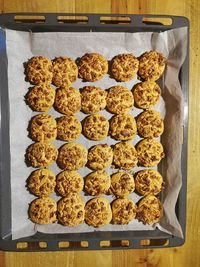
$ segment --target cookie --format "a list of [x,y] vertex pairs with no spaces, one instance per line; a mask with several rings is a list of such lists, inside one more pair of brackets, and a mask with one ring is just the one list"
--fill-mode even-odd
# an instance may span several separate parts
[[158,137],[162,134],[164,130],[164,125],[162,117],[161,119],[161,115],[158,111],[152,110],[147,110],[142,113],[141,113],[137,119],[137,128],[138,132],[142,137],[147,138],[154,138]]
[[41,224],[48,224],[55,223],[57,220],[56,214],[57,210],[57,204],[55,200],[51,198],[47,197],[41,197],[43,198],[38,198],[34,200],[30,203],[29,210],[28,212],[30,220],[34,223]]
[[161,159],[165,157],[165,156],[162,144],[158,141],[153,139],[147,138],[149,139],[144,139],[141,141],[139,143],[136,148],[138,157],[138,161],[140,165],[147,167],[149,167],[156,166],[161,160]]
[[120,114],[113,117],[112,118],[110,124],[110,133],[113,138],[117,140],[129,140],[133,139],[136,134],[137,131],[136,122],[133,116],[129,114]]
[[55,98],[55,91],[53,88],[46,84],[41,84],[37,86],[36,86],[29,90],[28,94],[26,96],[26,100],[31,109],[32,109],[35,111],[41,112],[45,112],[49,110],[53,105]]
[[121,198],[113,201],[111,206],[112,210],[112,219],[114,224],[123,224],[123,225],[127,224],[131,221],[136,217],[137,206],[136,205],[131,199],[127,198]]
[[129,170],[136,166],[138,161],[137,157],[137,153],[135,148],[131,143],[127,142],[122,142],[115,144],[115,145],[113,149],[113,163],[118,167],[127,170]]
[[128,112],[133,106],[134,104],[134,100],[132,92],[129,89],[122,86],[115,86],[110,88],[107,97],[107,109],[112,113],[114,113],[119,114]]
[[102,115],[97,114],[93,115],[87,116],[83,123],[83,132],[86,137],[92,140],[98,141],[101,140],[105,139],[107,137],[109,129],[109,124],[108,120]]
[[63,87],[68,88],[74,82],[75,82],[78,76],[78,68],[75,62],[75,61],[70,58],[66,57],[59,57],[54,60],[53,61],[53,76],[52,81],[55,86],[59,87]]
[[61,113],[65,114],[66,115],[73,115],[81,110],[81,97],[79,91],[74,88],[70,87],[71,88],[60,88],[56,90],[55,102],[54,105],[57,110]]
[[111,183],[110,179],[110,175],[105,171],[103,170],[101,170],[88,174],[85,181],[85,189],[88,194],[92,196],[98,196],[107,193],[110,187]]
[[47,167],[52,164],[56,161],[58,155],[58,151],[56,147],[52,144],[48,143],[37,142],[29,146],[27,150],[27,158],[30,163],[33,167]]
[[108,71],[108,61],[101,55],[97,53],[87,53],[80,59],[78,68],[79,72],[79,77],[87,81],[93,82],[102,79],[102,78]]
[[147,195],[139,201],[138,207],[137,210],[137,215],[136,215],[138,220],[143,222],[145,224],[151,224],[159,222],[163,215],[163,207],[159,199],[152,195]]
[[119,54],[113,58],[112,63],[111,69],[113,77],[118,81],[128,81],[132,80],[135,76],[138,70],[139,62],[137,58],[134,55],[130,54]]
[[81,93],[81,107],[82,111],[88,114],[93,114],[102,110],[106,107],[106,102],[107,92],[98,87],[92,86],[87,86],[85,87],[84,87]]
[[111,177],[111,190],[114,195],[118,197],[124,197],[131,193],[135,190],[135,184],[133,176],[129,173],[125,172],[116,172],[118,173],[114,173]]
[[34,141],[49,142],[56,139],[57,135],[57,125],[56,121],[51,115],[45,114],[41,114],[34,116],[31,121],[30,128],[30,133],[31,137]]
[[149,195],[156,195],[161,192],[161,191],[163,188],[163,179],[161,175],[158,171],[154,170],[142,170],[137,173],[135,179],[135,185],[137,192],[144,196]]
[[87,156],[88,152],[86,148],[83,145],[79,144],[72,143],[68,143],[68,144],[63,145],[59,150],[58,160],[57,161],[60,168],[72,171],[73,170],[77,170],[84,166],[87,162]]
[[84,211],[85,204],[84,200],[78,195],[80,194],[71,194],[66,197],[61,199],[58,203],[58,208],[57,206],[58,214],[58,220],[62,225],[67,226],[76,226],[82,224],[84,221],[85,209]]
[[45,57],[41,56],[35,56],[28,60],[26,68],[26,73],[28,81],[33,84],[38,85],[42,83],[52,84],[51,83],[53,75],[53,68],[51,60]]
[[53,193],[56,185],[56,180],[55,175],[51,170],[47,169],[40,169],[31,173],[27,183],[27,186],[32,193],[39,197],[44,197],[48,196]]
[[94,170],[100,170],[104,169],[108,167],[112,164],[113,158],[113,153],[112,149],[109,145],[105,144],[99,144],[89,149],[88,154],[88,163],[87,163],[90,168]]
[[148,82],[144,82],[137,84],[134,88],[133,93],[135,102],[138,107],[144,109],[148,109],[152,107],[159,101],[161,94],[161,89],[157,83],[153,82],[146,81]]
[[138,74],[141,79],[145,81],[155,81],[159,79],[163,73],[165,68],[166,63],[166,59],[163,54],[160,53],[156,51],[148,51],[150,52],[146,52],[140,57],[139,62]]
[[72,141],[77,139],[80,135],[82,130],[82,126],[80,121],[74,116],[63,116],[57,119],[57,138],[64,141]]
[[56,189],[59,194],[64,197],[70,194],[71,193],[79,193],[83,190],[84,182],[82,177],[78,172],[74,171],[63,171],[57,175],[56,182]]
[[112,213],[111,209],[110,204],[107,199],[106,199],[102,197],[98,197],[90,200],[86,203],[85,210],[85,220],[88,225],[95,227],[100,227],[109,224],[112,218]]

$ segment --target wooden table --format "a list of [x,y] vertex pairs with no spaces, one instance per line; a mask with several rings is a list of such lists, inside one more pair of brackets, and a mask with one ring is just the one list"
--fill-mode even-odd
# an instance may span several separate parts
[[114,267],[143,266],[154,267],[152,266],[163,267],[170,266],[183,267],[195,267],[200,266],[200,228],[199,224],[200,216],[200,177],[199,173],[200,163],[200,66],[200,0],[95,0],[0,0],[0,9],[2,13],[11,12],[65,12],[118,13],[165,14],[185,16],[189,18],[191,23],[190,40],[190,73],[189,122],[189,141],[188,164],[187,219],[187,229],[186,242],[183,247],[175,248],[136,250],[77,252],[60,252],[38,253],[8,253],[0,252],[0,267],[36,267],[40,266],[45,267],[79,266],[84,267],[105,267],[113,266]]

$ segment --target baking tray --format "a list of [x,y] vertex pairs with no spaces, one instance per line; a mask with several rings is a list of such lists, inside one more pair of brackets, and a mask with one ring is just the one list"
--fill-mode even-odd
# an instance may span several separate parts
[[[182,185],[176,205],[176,214],[183,231],[184,238],[179,238],[156,229],[152,231],[129,231],[107,232],[74,233],[70,234],[49,234],[37,233],[33,236],[22,238],[15,240],[11,240],[11,199],[10,176],[10,168],[9,164],[10,160],[9,145],[9,111],[8,90],[7,67],[6,44],[4,31],[0,29],[0,124],[0,156],[1,160],[0,169],[0,249],[8,251],[46,251],[69,250],[89,250],[112,249],[128,249],[168,247],[174,247],[183,245],[185,241],[186,213],[187,148],[188,132],[188,95],[189,73],[189,49],[184,63],[181,68],[179,77],[184,97],[184,109],[183,138],[181,162],[182,175],[183,179]],[[189,46],[189,20],[185,17],[158,15],[110,14],[80,14],[58,13],[10,13],[0,15],[0,27],[16,30],[38,32],[52,32],[56,31],[63,32],[86,32],[90,31],[99,32],[145,32],[149,31],[156,32],[160,32],[181,27],[188,27],[188,48]],[[165,25],[162,21],[171,20],[171,25]]]

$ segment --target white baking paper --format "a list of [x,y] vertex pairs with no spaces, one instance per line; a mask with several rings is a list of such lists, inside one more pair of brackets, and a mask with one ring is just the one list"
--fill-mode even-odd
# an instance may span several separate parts
[[[67,233],[101,231],[142,230],[153,230],[156,226],[163,231],[171,233],[182,238],[182,231],[175,213],[175,206],[181,185],[182,180],[181,173],[180,157],[181,147],[181,129],[183,118],[183,98],[178,78],[178,74],[186,56],[187,38],[187,30],[185,27],[160,33],[99,33],[92,32],[78,33],[35,33],[6,30],[6,40],[8,63],[9,97],[10,107],[10,138],[11,172],[12,226],[12,239],[15,239],[32,235],[38,231],[45,233]],[[86,53],[95,52],[102,54],[110,61],[114,56],[121,53],[132,53],[136,56],[140,56],[144,52],[152,49],[162,52],[166,57],[168,61],[165,73],[160,82],[162,89],[162,98],[155,108],[160,111],[165,121],[165,131],[161,140],[164,145],[166,157],[160,165],[164,179],[166,183],[166,188],[163,193],[164,210],[165,214],[160,223],[152,226],[144,225],[136,220],[124,226],[119,226],[110,224],[99,229],[95,229],[85,224],[75,227],[66,227],[58,224],[46,225],[36,225],[29,220],[27,212],[29,204],[35,197],[26,188],[26,180],[34,169],[26,166],[25,159],[25,152],[27,147],[33,142],[28,136],[27,126],[30,120],[38,112],[34,112],[25,104],[24,97],[32,85],[25,81],[24,68],[24,63],[33,56],[40,55],[46,56],[52,59],[59,56],[66,56],[76,59]],[[72,86],[78,89],[88,85],[92,85],[99,86],[105,89],[118,84],[125,86],[131,90],[138,81],[136,78],[129,82],[118,83],[107,74],[103,79],[95,83],[83,82],[79,78]],[[88,148],[98,142],[90,141],[81,135],[80,139],[75,142],[82,143]],[[92,171],[85,167],[78,171],[84,176]],[[113,144],[117,142],[109,137],[99,143],[104,143]],[[129,196],[137,203],[140,197],[135,192]],[[56,117],[62,116],[52,108],[48,113]],[[131,112],[135,116],[143,111],[134,107]],[[55,164],[50,167],[56,174],[61,171]],[[54,143],[58,148],[65,143],[61,141],[55,141]],[[76,115],[82,120],[86,115],[80,112]],[[110,118],[112,115],[105,111],[99,112]],[[141,139],[137,136],[132,142],[135,144]],[[91,198],[82,193],[83,197],[86,201]],[[145,168],[137,167],[132,170],[134,172]],[[118,170],[108,169],[109,174]],[[112,202],[113,196],[106,196]],[[57,201],[60,197],[52,194]]]

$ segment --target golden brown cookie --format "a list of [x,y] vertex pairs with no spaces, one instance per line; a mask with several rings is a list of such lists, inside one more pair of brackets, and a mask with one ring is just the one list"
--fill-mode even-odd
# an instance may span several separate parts
[[74,88],[70,87],[71,88],[60,88],[56,90],[55,102],[54,104],[57,110],[61,113],[68,115],[73,115],[79,111],[80,111],[81,107],[81,97],[79,91]]
[[41,112],[45,112],[49,110],[53,105],[55,98],[55,91],[53,88],[46,84],[41,84],[32,88],[31,88],[26,96],[26,100],[29,106],[35,111]]
[[47,167],[52,164],[56,161],[58,155],[58,151],[56,147],[52,144],[48,143],[37,142],[29,146],[27,150],[27,158],[30,163],[33,167]]
[[138,107],[144,109],[148,109],[152,107],[159,101],[161,94],[161,89],[158,84],[157,84],[154,82],[145,81],[147,82],[138,83],[134,88],[133,93],[135,102]]
[[133,106],[134,104],[134,100],[132,92],[129,89],[122,86],[115,86],[110,88],[107,97],[107,109],[112,113],[114,113],[119,114],[128,112]]
[[63,116],[57,119],[57,138],[61,140],[68,141],[72,141],[77,139],[80,135],[82,130],[82,126],[80,121],[74,116]]
[[57,220],[56,216],[57,208],[57,204],[55,200],[51,198],[47,197],[41,197],[43,198],[38,198],[34,200],[30,203],[28,214],[31,221],[38,224],[48,224],[55,223]]
[[114,173],[111,177],[111,189],[114,195],[118,197],[124,197],[131,193],[135,190],[135,184],[133,176],[130,173],[126,172],[116,172],[118,173]]
[[140,57],[139,61],[139,65],[138,74],[141,79],[147,81],[155,81],[159,79],[163,73],[165,68],[166,63],[166,59],[163,54],[160,53],[156,51],[148,51],[150,52],[146,52]]
[[100,170],[104,169],[108,167],[112,164],[113,158],[113,153],[112,149],[109,145],[105,144],[99,144],[89,149],[88,154],[88,165],[91,169],[96,170]]
[[88,152],[86,148],[83,145],[79,144],[71,143],[70,143],[63,145],[59,150],[58,161],[57,161],[60,168],[68,170],[77,170],[82,167],[87,163],[87,156]]
[[62,225],[67,226],[76,226],[82,224],[84,221],[85,209],[84,211],[85,204],[84,200],[78,195],[80,194],[71,194],[66,197],[61,199],[58,203],[58,208],[57,206],[58,214],[58,220]]
[[113,58],[112,63],[111,70],[114,78],[118,81],[128,81],[132,80],[135,76],[138,70],[139,62],[137,58],[134,55],[130,54],[119,54]]
[[102,140],[106,138],[108,134],[109,128],[109,123],[107,119],[102,115],[98,114],[94,114],[96,115],[91,115],[87,117],[86,118],[83,123],[83,132],[86,137],[92,140]]
[[53,193],[56,185],[56,180],[55,175],[51,170],[47,169],[40,169],[31,173],[27,183],[27,186],[32,193],[39,197],[44,197],[48,196]]
[[87,81],[91,81],[92,82],[100,80],[108,71],[108,61],[101,55],[97,53],[92,53],[88,54],[88,53],[84,55],[80,60],[78,70],[79,68],[79,77]]
[[161,160],[161,159],[165,157],[165,156],[162,144],[158,141],[150,138],[146,139],[142,139],[144,140],[140,141],[136,148],[138,157],[138,162],[143,166],[149,167],[156,166]]
[[147,195],[139,201],[138,207],[137,210],[137,219],[145,224],[151,224],[159,222],[163,215],[163,208],[161,203],[159,199],[152,195]]
[[45,57],[41,56],[35,56],[28,60],[26,68],[26,72],[28,81],[33,84],[38,85],[42,83],[52,84],[51,83],[53,75],[53,68],[51,60]]
[[56,139],[57,133],[57,126],[56,121],[51,115],[45,114],[41,114],[34,116],[31,121],[30,128],[30,132],[32,139],[36,141],[49,142]]
[[147,110],[142,113],[141,113],[137,119],[137,129],[139,134],[145,138],[154,138],[158,137],[162,134],[164,130],[164,125],[162,117],[161,119],[161,115],[158,111],[152,110]]
[[129,140],[133,139],[136,134],[137,130],[135,118],[132,115],[128,114],[119,114],[113,117],[112,118],[110,124],[110,133],[113,138],[117,140]]
[[85,87],[84,87],[81,93],[81,105],[82,111],[89,114],[93,114],[102,110],[106,107],[106,100],[107,92],[98,87],[92,86],[87,86]]
[[110,175],[105,171],[103,170],[101,170],[88,174],[85,181],[85,189],[89,195],[95,196],[99,196],[107,193],[110,187],[111,183],[110,179]]
[[111,206],[112,208],[112,219],[115,225],[116,224],[127,224],[131,221],[136,217],[137,206],[136,205],[131,199],[127,198],[121,198],[113,201]]
[[82,177],[78,172],[74,171],[63,171],[57,175],[56,182],[56,189],[59,194],[64,197],[70,194],[71,193],[79,193],[83,190],[84,182]]
[[163,179],[161,175],[158,171],[154,170],[142,170],[137,173],[135,179],[135,185],[137,192],[144,196],[149,195],[157,195],[162,190],[163,186]]
[[136,166],[138,161],[137,157],[137,153],[135,148],[131,143],[127,142],[120,142],[115,145],[113,149],[113,163],[118,167],[127,170],[129,170]]
[[107,199],[106,199],[102,197],[98,197],[90,200],[86,203],[85,210],[85,220],[87,224],[94,227],[98,227],[106,225],[111,221],[112,217],[112,213],[111,209],[110,204]]
[[78,76],[78,68],[75,62],[75,61],[70,58],[66,57],[59,57],[54,60],[53,61],[53,77],[52,81],[55,86],[59,87],[63,87],[68,88],[74,82],[75,82]]

